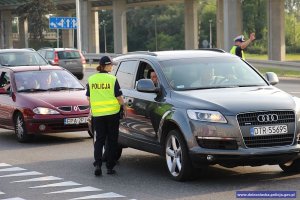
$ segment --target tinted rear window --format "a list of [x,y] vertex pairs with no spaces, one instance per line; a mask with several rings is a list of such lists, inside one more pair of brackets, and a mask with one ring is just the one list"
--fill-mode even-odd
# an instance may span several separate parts
[[58,58],[61,59],[79,59],[81,58],[79,52],[77,51],[61,51],[57,52],[58,54]]

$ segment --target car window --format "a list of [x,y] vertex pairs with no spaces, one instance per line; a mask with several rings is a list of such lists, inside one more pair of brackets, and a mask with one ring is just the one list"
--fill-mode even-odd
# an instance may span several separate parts
[[45,90],[58,89],[56,90],[65,89],[85,89],[81,84],[72,74],[67,71],[63,70],[43,70],[39,71],[34,71],[16,72],[15,75],[15,80],[18,93],[19,92],[25,91],[27,92],[31,92],[31,90],[37,90],[35,89]]
[[45,53],[45,58],[51,60],[49,59],[54,59],[54,52],[52,51],[48,51],[48,49]]
[[266,81],[254,70],[248,65],[240,59],[232,58],[223,58],[201,58],[173,60],[161,61],[163,72],[169,83],[171,87],[175,90],[185,90],[206,88],[231,87],[239,87],[267,85]]
[[0,93],[4,93],[10,90],[11,86],[10,77],[8,72],[1,72],[0,70]]
[[[139,66],[136,78],[136,84],[138,80],[143,79],[151,79],[151,72],[152,74],[154,72],[156,76],[156,74],[153,68],[149,63],[142,61],[141,61],[139,65]],[[157,81],[153,82],[156,84],[157,84]]]
[[25,51],[27,52],[9,52],[1,53],[0,56],[0,65],[5,66],[32,66],[47,65],[47,63],[45,60],[39,53],[35,52],[29,52]]
[[133,88],[134,85],[133,85],[135,78],[135,76],[134,76],[137,69],[138,61],[125,61],[121,62],[116,75],[117,77],[121,88],[125,88],[130,89],[128,88]]
[[56,52],[58,53],[58,58],[61,59],[80,59],[81,57],[79,52],[77,51],[68,50],[64,51],[60,51]]

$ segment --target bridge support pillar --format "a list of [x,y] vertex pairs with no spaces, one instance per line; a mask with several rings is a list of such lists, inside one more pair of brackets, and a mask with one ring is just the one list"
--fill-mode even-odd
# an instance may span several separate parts
[[193,0],[184,0],[185,11],[185,49],[198,49],[198,24],[197,5],[197,1]]
[[98,16],[98,12],[96,11],[92,11],[91,1],[76,0],[76,15],[79,20],[79,24],[77,28],[77,48],[83,51],[90,53],[99,53],[99,29]]
[[[74,48],[74,29],[62,29],[62,47],[65,48]],[[59,15],[61,16],[66,17],[72,17],[72,13],[70,12],[63,12]]]
[[[220,18],[221,22],[218,27],[218,31],[223,28],[223,34],[222,31],[219,33],[223,35],[223,46],[219,44],[225,51],[230,51],[230,50],[234,43],[233,40],[236,36],[240,35],[243,33],[242,28],[242,16],[241,1],[237,0],[227,0],[225,1],[219,1],[217,2],[219,7],[218,12],[218,16],[223,16],[223,18]],[[219,41],[222,42],[221,35],[219,35],[218,38]],[[223,10],[222,12],[222,8],[223,6]]]
[[13,48],[12,28],[12,18],[11,11],[7,10],[3,11],[1,11],[1,22],[1,48]]
[[126,0],[113,0],[113,28],[114,34],[114,53],[123,54],[123,53],[127,53],[128,49],[127,42],[127,30],[126,17],[127,5]]
[[274,60],[281,61],[285,60],[285,32],[284,11],[284,0],[268,0],[268,6],[267,4],[268,14],[268,56],[269,60]]
[[28,48],[29,47],[28,42],[28,20],[26,19],[19,18],[19,35],[20,47]]

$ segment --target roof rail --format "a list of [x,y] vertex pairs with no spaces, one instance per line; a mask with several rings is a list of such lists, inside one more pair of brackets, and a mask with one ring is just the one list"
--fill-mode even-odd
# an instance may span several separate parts
[[136,51],[132,52],[129,52],[125,55],[132,54],[142,54],[154,56],[157,56],[157,54],[153,52],[147,51]]
[[203,50],[212,51],[224,53],[227,52],[222,49],[216,48],[201,48],[197,50]]

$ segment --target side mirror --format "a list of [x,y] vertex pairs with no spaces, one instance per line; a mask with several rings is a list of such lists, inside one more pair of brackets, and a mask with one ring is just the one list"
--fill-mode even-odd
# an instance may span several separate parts
[[53,65],[54,65],[53,61],[49,60],[47,60],[48,64]]
[[152,93],[156,93],[158,92],[158,88],[155,87],[153,81],[149,79],[140,79],[137,83],[137,91],[141,92]]
[[271,85],[275,85],[280,82],[279,81],[277,74],[273,72],[266,72],[266,76],[265,74],[267,80],[268,80]]

